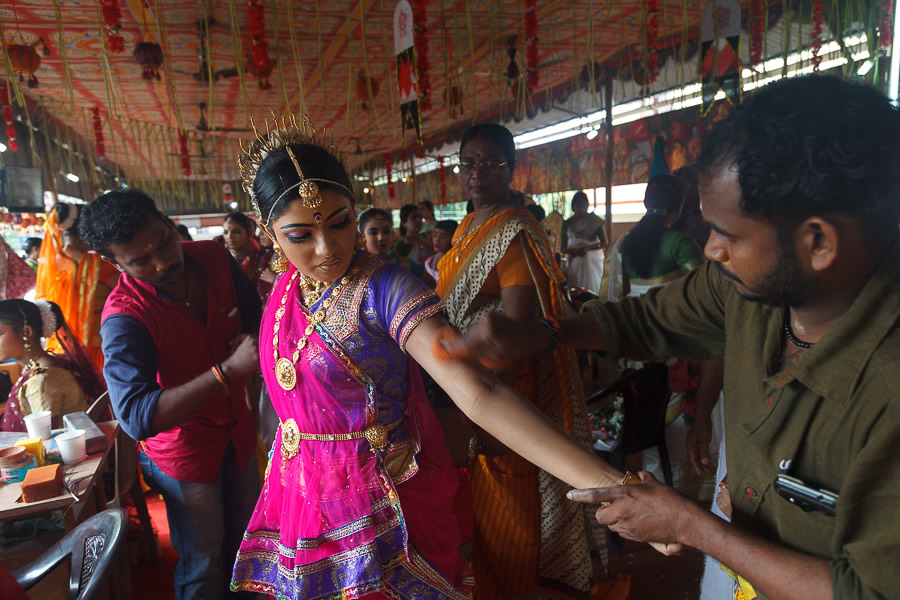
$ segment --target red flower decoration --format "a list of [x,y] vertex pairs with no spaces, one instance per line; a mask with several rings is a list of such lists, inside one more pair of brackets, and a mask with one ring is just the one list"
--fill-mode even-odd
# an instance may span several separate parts
[[95,106],[90,109],[92,116],[92,122],[94,133],[97,153],[99,158],[105,157],[105,149],[104,138],[100,113],[100,108]]
[[659,59],[658,37],[659,27],[659,0],[646,0],[647,18],[647,72],[645,78],[647,84],[653,83],[659,77],[659,69],[658,65]]
[[268,43],[265,38],[265,8],[263,2],[256,0],[249,0],[247,9],[249,24],[252,36],[252,40],[249,54],[253,65],[247,69],[259,79],[259,89],[271,89],[272,85],[268,79],[273,69],[272,63],[267,52]]
[[893,10],[894,0],[883,0],[883,3],[881,13],[881,18],[879,26],[879,44],[881,48],[886,48],[892,46],[892,36]]
[[121,26],[121,11],[118,5],[118,0],[98,0],[100,4],[102,18],[104,22],[103,26],[105,33],[106,48],[111,53],[117,54],[124,51],[124,38],[119,33]]
[[813,29],[811,33],[811,52],[812,50],[811,62],[813,66],[813,71],[817,73],[819,70],[822,58],[819,54],[823,43],[822,37],[824,20],[824,4],[823,0],[814,0],[812,8],[812,19]]
[[762,61],[763,49],[763,34],[765,14],[765,8],[762,0],[753,0],[750,9],[750,17],[751,23],[750,30],[750,61],[751,65],[757,65]]
[[688,392],[696,390],[699,385],[699,363],[696,361],[680,361],[667,368],[669,390],[672,392]]
[[439,169],[440,191],[440,199],[441,205],[446,204],[446,181],[447,177],[445,168],[444,167],[445,158],[442,156],[438,156]]
[[181,163],[184,176],[188,178],[191,174],[191,166],[189,154],[188,140],[185,132],[181,131],[178,133],[179,149],[181,156]]
[[385,164],[386,175],[387,181],[387,185],[389,196],[391,200],[395,199],[396,195],[392,182],[392,159],[390,153],[383,153],[383,157]]
[[414,47],[415,51],[419,101],[421,110],[428,110],[432,107],[431,94],[429,49],[429,43],[427,21],[427,5],[430,0],[417,0],[412,8],[413,12],[414,32]]
[[3,104],[2,113],[3,119],[6,125],[7,143],[7,147],[13,152],[17,152],[18,147],[12,109],[9,103],[8,89],[5,83],[0,86],[0,104]]

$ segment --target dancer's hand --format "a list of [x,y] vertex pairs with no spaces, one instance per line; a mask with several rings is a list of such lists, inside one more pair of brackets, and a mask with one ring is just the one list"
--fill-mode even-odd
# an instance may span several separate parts
[[637,474],[641,480],[640,484],[578,490],[573,490],[568,493],[569,500],[590,503],[607,503],[595,513],[597,520],[627,539],[649,543],[660,552],[667,555],[680,553],[690,531],[691,519],[699,507],[671,488],[658,482],[649,473],[641,471]]

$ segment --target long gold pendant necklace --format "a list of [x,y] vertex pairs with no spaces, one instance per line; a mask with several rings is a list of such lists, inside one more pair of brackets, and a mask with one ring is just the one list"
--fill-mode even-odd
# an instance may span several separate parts
[[[275,321],[273,333],[273,355],[275,362],[276,379],[281,387],[286,391],[294,389],[296,385],[296,372],[295,365],[299,359],[301,353],[307,344],[309,336],[315,331],[315,326],[325,320],[327,309],[331,307],[343,289],[351,281],[352,273],[343,277],[333,289],[331,295],[322,302],[322,306],[313,313],[308,324],[299,340],[291,358],[279,357],[278,348],[279,340],[280,322],[286,310],[286,304],[290,291],[299,275],[299,271],[295,271],[288,282],[275,315]],[[310,292],[308,298],[310,306],[314,304],[322,294],[321,289],[325,285],[317,281],[316,289]],[[308,285],[308,281],[304,281],[304,286]]]

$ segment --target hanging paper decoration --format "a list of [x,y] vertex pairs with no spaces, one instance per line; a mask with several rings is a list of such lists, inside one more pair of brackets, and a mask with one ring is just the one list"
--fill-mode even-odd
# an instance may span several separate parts
[[445,93],[445,101],[447,105],[450,117],[454,119],[459,115],[463,115],[462,104],[461,106],[463,96],[462,91],[458,83],[453,83],[446,88]]
[[142,78],[146,80],[161,80],[160,69],[164,61],[164,57],[161,46],[157,43],[144,41],[136,44],[133,53],[134,57],[143,69]]
[[422,145],[421,122],[417,89],[416,64],[413,29],[413,17],[411,8],[407,0],[399,0],[395,9],[393,17],[394,35],[394,50],[397,62],[399,93],[399,101],[401,113],[401,126],[405,144],[405,133],[407,129],[414,129],[418,143]]
[[818,73],[822,59],[820,53],[823,43],[824,6],[823,0],[814,0],[812,7],[812,22],[813,28],[811,34],[811,41],[810,45],[811,51],[811,62],[813,66],[813,72]]
[[[29,45],[21,44],[12,44],[7,46],[7,52],[13,71],[19,74],[19,81],[24,81],[24,74],[28,73],[28,88],[36,88],[38,85],[38,80],[34,73],[39,69],[41,62],[41,57],[35,49],[35,45],[43,41],[39,40]],[[44,47],[46,56],[46,45]]]
[[505,76],[513,98],[517,98],[518,92],[518,83],[520,72],[516,59],[518,48],[518,39],[515,35],[507,37],[507,45],[506,52],[510,61],[505,72]]
[[118,0],[98,0],[101,7],[101,13],[104,23],[106,49],[111,53],[116,54],[120,53],[124,51],[124,38],[118,33],[121,29],[121,12],[118,4]]
[[750,11],[750,62],[753,66],[757,65],[762,61],[763,51],[763,37],[765,14],[765,8],[763,0],[752,0]]
[[369,91],[371,88],[371,96],[373,100],[378,94],[380,86],[378,81],[373,77],[368,76],[365,71],[361,69],[358,73],[355,87],[357,99],[362,102],[362,109],[368,111],[371,107],[368,102],[369,98]]
[[445,205],[447,203],[446,190],[446,181],[447,177],[445,167],[444,169],[445,157],[443,156],[438,156],[439,170],[440,192],[440,201],[441,205]]
[[181,157],[181,161],[182,171],[185,177],[190,177],[191,173],[191,164],[187,136],[184,131],[179,131],[178,134],[179,150]]
[[[741,12],[738,0],[711,0],[706,6],[702,15],[700,25],[701,50],[700,55],[700,69],[702,77],[702,111],[704,116],[712,105],[715,97],[720,89],[725,93],[728,100],[734,104],[739,104],[741,100],[740,57],[739,47],[741,28]],[[716,21],[712,20],[715,7]]]
[[647,35],[646,39],[647,43],[647,49],[646,53],[647,61],[647,72],[645,78],[645,84],[653,83],[659,77],[659,70],[658,66],[659,60],[658,34],[659,30],[659,0],[646,0],[645,6],[647,13]]
[[881,17],[879,25],[879,44],[882,49],[892,46],[892,33],[893,14],[894,0],[883,0],[881,12]]
[[92,125],[93,127],[97,154],[100,159],[105,158],[105,149],[103,129],[102,120],[100,114],[100,108],[96,106],[90,109],[92,116]]
[[392,161],[391,154],[386,152],[383,156],[385,167],[387,183],[387,187],[390,200],[394,201],[396,194],[392,181]]
[[265,38],[265,10],[264,3],[259,0],[250,0],[247,7],[248,19],[252,36],[252,41],[249,53],[250,57],[246,69],[254,76],[258,78],[259,89],[266,90],[273,88],[269,78],[273,70],[273,66],[267,52],[268,43]]
[[4,83],[0,87],[0,104],[2,104],[2,115],[6,126],[7,144],[8,149],[17,153],[18,147],[12,109],[9,100],[8,86]]
[[537,34],[538,24],[536,12],[536,0],[525,0],[525,15],[524,19],[526,40],[526,85],[531,91],[538,87],[539,80],[539,65],[537,44],[538,40]]
[[429,0],[416,0],[413,10],[415,58],[418,83],[418,91],[422,111],[428,110],[432,108],[431,94],[428,29],[427,24],[427,5]]

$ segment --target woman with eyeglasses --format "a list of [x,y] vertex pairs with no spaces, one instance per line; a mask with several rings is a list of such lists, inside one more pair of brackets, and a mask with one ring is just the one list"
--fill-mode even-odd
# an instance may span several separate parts
[[[560,284],[563,278],[554,260],[547,237],[533,216],[512,199],[510,185],[516,161],[513,137],[506,128],[495,124],[478,124],[469,129],[462,138],[459,155],[459,174],[463,191],[474,204],[474,212],[466,216],[453,235],[453,246],[440,260],[437,292],[447,307],[450,322],[464,333],[484,314],[495,311],[525,322],[542,316],[550,329],[566,312]],[[587,597],[593,576],[586,511],[565,499],[566,485],[503,446],[474,425],[467,431],[447,432],[451,448],[463,434],[469,436],[470,471],[475,514],[472,562],[475,573],[475,598],[519,598],[539,591],[539,580],[557,590],[567,590],[574,597]],[[559,346],[551,355],[521,363],[498,366],[494,372],[542,411],[548,418],[588,447],[589,441],[585,406],[573,353]]]

